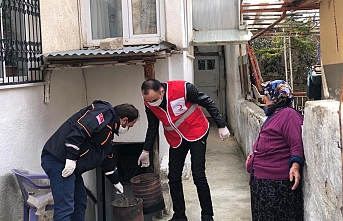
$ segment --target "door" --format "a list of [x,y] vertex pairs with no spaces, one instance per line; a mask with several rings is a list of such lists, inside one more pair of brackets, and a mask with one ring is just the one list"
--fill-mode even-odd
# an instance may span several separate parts
[[[214,102],[216,106],[222,114],[221,108],[220,97],[220,91],[219,78],[220,80],[219,71],[220,67],[219,62],[219,56],[199,56],[195,58],[194,69],[194,73],[195,85],[199,91],[204,93],[211,97]],[[206,109],[202,108],[204,113],[206,117],[210,117],[210,116]]]

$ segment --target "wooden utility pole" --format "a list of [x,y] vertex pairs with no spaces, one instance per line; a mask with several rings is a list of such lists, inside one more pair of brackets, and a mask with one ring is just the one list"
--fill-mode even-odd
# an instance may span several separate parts
[[143,63],[144,70],[144,74],[145,80],[150,79],[155,79],[155,73],[154,64],[156,61],[147,60],[147,62],[146,60],[144,65]]
[[[150,161],[153,162],[154,170],[155,173],[160,174],[160,170],[159,153],[159,133],[158,133],[155,140],[153,148],[152,154],[150,154]],[[146,60],[144,65],[143,63],[144,71],[144,76],[145,80],[150,79],[155,79],[155,72],[154,65],[156,61],[156,60]],[[156,218],[162,218],[163,216],[163,211],[160,211],[155,213]]]

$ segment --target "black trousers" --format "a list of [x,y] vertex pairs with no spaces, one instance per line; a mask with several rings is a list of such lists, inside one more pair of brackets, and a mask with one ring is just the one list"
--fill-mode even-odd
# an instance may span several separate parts
[[191,167],[194,184],[196,185],[198,196],[200,203],[201,209],[201,213],[202,217],[213,217],[213,210],[210,191],[205,172],[205,159],[208,131],[207,134],[201,139],[197,141],[191,142],[183,140],[181,144],[178,148],[174,148],[170,147],[169,154],[169,172],[168,176],[171,196],[173,202],[174,218],[185,218],[185,203],[182,182],[182,173],[186,156],[189,150],[191,155]]

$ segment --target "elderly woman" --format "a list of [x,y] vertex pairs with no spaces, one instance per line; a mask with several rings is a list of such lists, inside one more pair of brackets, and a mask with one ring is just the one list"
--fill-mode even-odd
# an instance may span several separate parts
[[262,126],[261,130],[258,137],[253,146],[253,152],[247,157],[246,164],[246,168],[250,175],[251,208],[253,221],[303,221],[303,211],[302,192],[300,183],[301,173],[301,169],[304,163],[302,136],[302,130],[303,116],[290,106],[294,98],[290,87],[284,80],[276,80],[262,84],[264,92],[265,113],[268,117]]

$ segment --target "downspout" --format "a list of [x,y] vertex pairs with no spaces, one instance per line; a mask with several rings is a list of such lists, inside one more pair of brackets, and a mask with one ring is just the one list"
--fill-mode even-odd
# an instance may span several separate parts
[[283,39],[284,37],[284,54],[285,70],[285,79],[287,83],[288,81],[288,68],[287,57],[286,42],[286,38],[284,35]]
[[[340,93],[339,108],[338,112],[339,118],[339,125],[340,139],[338,143],[338,148],[340,148],[341,156],[341,161],[342,167],[341,165],[342,175],[342,184],[343,182],[343,149],[342,145],[343,139],[342,126],[342,122],[341,118],[342,112],[341,113],[342,107],[341,109],[343,97],[343,76],[342,78],[341,89]],[[343,203],[340,209],[341,211],[342,216],[343,214]],[[342,186],[342,202],[343,200],[343,184]]]
[[272,28],[280,22],[286,17],[286,12],[288,11],[284,9],[282,12],[282,14],[279,19],[278,19],[273,23],[269,26],[254,36],[252,37],[250,41],[251,41],[257,38]]

